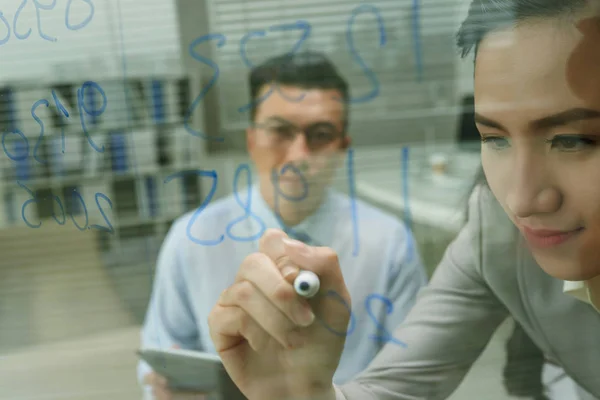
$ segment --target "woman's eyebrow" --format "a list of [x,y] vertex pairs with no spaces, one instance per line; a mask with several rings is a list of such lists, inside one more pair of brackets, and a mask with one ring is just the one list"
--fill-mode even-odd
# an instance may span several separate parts
[[574,108],[542,118],[530,123],[531,127],[535,130],[543,130],[566,125],[570,123],[586,120],[600,118],[600,111],[586,108]]
[[507,131],[503,125],[476,112],[474,115],[475,122],[477,123],[491,128]]

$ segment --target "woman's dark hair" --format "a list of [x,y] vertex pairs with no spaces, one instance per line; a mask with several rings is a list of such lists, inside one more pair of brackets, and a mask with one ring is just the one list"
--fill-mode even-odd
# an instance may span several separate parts
[[[305,89],[334,89],[340,92],[343,102],[347,105],[349,97],[349,85],[334,65],[323,53],[312,51],[305,51],[297,53],[280,55],[267,60],[253,69],[250,73],[249,79],[250,93],[253,104],[251,110],[251,119],[254,120],[257,110],[256,101],[260,91],[264,86],[273,82],[280,84],[298,87]],[[346,105],[345,125],[348,120],[348,109]]]
[[476,57],[479,45],[486,35],[492,31],[510,26],[529,19],[549,17],[557,17],[563,15],[569,15],[574,13],[587,5],[589,0],[473,0],[470,6],[467,18],[463,22],[457,34],[457,45],[464,59],[474,48]]

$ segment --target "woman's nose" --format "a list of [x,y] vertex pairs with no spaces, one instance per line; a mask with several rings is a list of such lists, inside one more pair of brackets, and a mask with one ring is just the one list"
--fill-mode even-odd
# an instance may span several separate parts
[[562,196],[560,192],[552,183],[548,178],[547,167],[539,160],[522,160],[515,163],[514,174],[509,178],[510,182],[510,187],[506,201],[507,206],[512,213],[519,218],[524,218],[536,214],[544,214],[556,212],[561,207],[562,201]]

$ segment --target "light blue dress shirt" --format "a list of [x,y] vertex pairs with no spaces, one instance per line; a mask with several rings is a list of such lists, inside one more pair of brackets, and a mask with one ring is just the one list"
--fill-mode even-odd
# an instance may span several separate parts
[[[412,235],[403,222],[393,216],[362,202],[330,189],[319,209],[293,229],[293,233],[308,236],[315,245],[328,246],[337,252],[346,283],[352,299],[352,315],[347,332],[334,333],[347,336],[345,347],[334,381],[339,384],[345,382],[367,367],[386,341],[395,341],[399,347],[405,345],[393,338],[392,333],[414,305],[418,291],[427,283],[426,274]],[[239,267],[245,257],[258,249],[258,239],[266,228],[282,228],[276,216],[263,199],[257,186],[252,186],[246,196],[232,195],[215,202],[204,209],[186,214],[173,224],[162,246],[158,259],[153,289],[141,336],[142,346],[168,348],[178,344],[181,348],[216,353],[209,332],[207,317],[224,289],[232,284]],[[141,361],[138,367],[138,378],[141,382],[150,367]]]

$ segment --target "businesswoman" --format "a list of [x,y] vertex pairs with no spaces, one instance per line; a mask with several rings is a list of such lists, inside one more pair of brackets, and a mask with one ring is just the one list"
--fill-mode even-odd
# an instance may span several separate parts
[[[477,126],[483,142],[481,155],[487,183],[476,188],[469,201],[469,221],[447,251],[428,287],[423,289],[412,312],[396,332],[373,332],[388,343],[366,371],[349,383],[337,387],[330,383],[344,345],[345,332],[350,335],[353,322],[348,311],[351,304],[336,256],[330,249],[310,247],[287,239],[282,232],[270,231],[262,238],[260,252],[247,257],[240,267],[236,282],[222,293],[209,318],[212,338],[231,377],[249,399],[304,399],[389,400],[444,399],[452,393],[505,317],[511,314],[549,358],[558,363],[577,384],[593,396],[600,397],[600,6],[596,0],[474,0],[457,37],[463,55],[475,53],[475,94]],[[291,283],[299,267],[316,272],[322,280],[319,296],[306,300],[295,294]],[[359,305],[364,299],[351,299]]]

